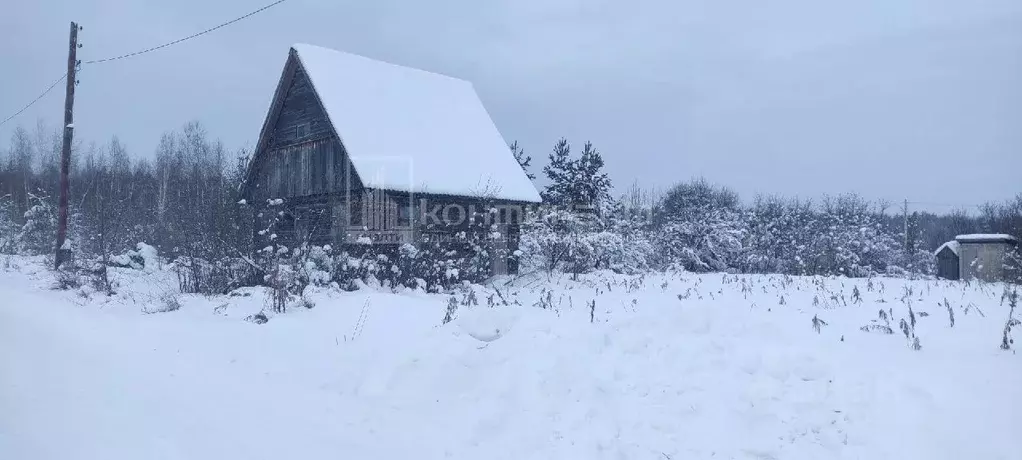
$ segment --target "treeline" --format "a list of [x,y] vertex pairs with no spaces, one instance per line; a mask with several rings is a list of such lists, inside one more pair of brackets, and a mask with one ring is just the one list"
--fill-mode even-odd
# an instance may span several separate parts
[[[1022,239],[1022,193],[1007,202],[985,204],[975,216],[960,210],[947,215],[913,212],[907,216],[892,214],[890,204],[870,201],[856,194],[830,196],[814,201],[762,195],[745,204],[733,190],[698,179],[676,184],[663,193],[643,189],[636,183],[620,198],[610,197],[611,182],[604,171],[601,154],[588,142],[578,156],[572,155],[569,142],[562,139],[555,146],[543,171],[548,183],[541,194],[547,206],[539,210],[523,231],[523,248],[527,264],[539,269],[580,273],[603,268],[621,271],[637,271],[675,267],[698,272],[719,271],[813,275],[869,276],[873,274],[933,274],[935,260],[931,251],[957,235],[972,233],[1007,233]],[[522,168],[530,166],[531,158],[514,148]]]
[[[976,215],[959,210],[946,215],[916,212],[909,214],[907,236],[903,217],[887,203],[872,202],[851,194],[810,201],[775,197],[756,197],[746,203],[732,190],[700,180],[684,181],[659,194],[635,184],[618,197],[612,196],[612,184],[599,151],[589,142],[576,155],[567,139],[557,141],[542,169],[532,166],[532,159],[514,143],[510,148],[530,177],[541,172],[547,185],[540,190],[545,204],[533,211],[523,228],[518,258],[524,271],[540,269],[576,273],[605,269],[628,272],[676,267],[692,271],[718,271],[865,276],[875,273],[932,273],[932,250],[958,234],[986,232],[1011,234],[1022,238],[1022,194],[1009,202],[985,204]],[[128,152],[116,137],[104,144],[75,145],[71,170],[70,245],[78,260],[108,260],[108,256],[133,250],[140,241],[155,246],[163,256],[190,268],[183,284],[193,283],[189,290],[215,291],[238,283],[235,267],[253,267],[252,219],[246,206],[239,206],[239,187],[249,153],[229,150],[196,122],[163,135],[151,160],[139,152]],[[0,149],[0,253],[51,254],[54,250],[59,171],[60,132],[39,124],[34,131],[17,128],[7,149]],[[488,260],[475,260],[475,265],[486,266]]]
[[[205,129],[198,123],[189,123],[181,129],[163,134],[152,161],[137,152],[128,152],[115,136],[106,144],[74,145],[70,174],[69,217],[70,246],[75,254],[83,257],[104,256],[133,249],[139,241],[154,245],[166,257],[190,255],[216,260],[246,251],[250,228],[240,214],[245,211],[238,205],[238,187],[248,155],[244,151],[230,152],[218,141],[211,140]],[[40,123],[34,132],[19,128],[14,132],[8,149],[0,152],[0,251],[9,253],[48,254],[54,252],[56,225],[61,133]]]

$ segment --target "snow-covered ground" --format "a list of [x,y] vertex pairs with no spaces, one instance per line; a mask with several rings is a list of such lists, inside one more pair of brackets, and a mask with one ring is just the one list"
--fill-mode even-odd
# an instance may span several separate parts
[[[316,290],[313,309],[295,308],[260,325],[242,320],[264,306],[263,291],[248,288],[223,297],[180,296],[180,310],[153,314],[174,291],[177,282],[169,271],[114,270],[120,291],[113,298],[81,291],[51,291],[52,276],[39,259],[0,259],[0,459],[528,459],[1020,459],[1022,449],[1022,356],[998,348],[1009,307],[1001,301],[1003,286],[953,282],[723,275],[661,274],[634,277],[597,273],[579,279],[530,277],[475,290],[479,306],[460,306],[453,323],[440,325],[450,296],[410,292]],[[921,349],[915,351],[899,327],[902,318],[908,323],[911,304]],[[887,311],[894,334],[859,330],[867,324],[886,325],[879,311]],[[954,328],[942,303],[945,297],[955,313]]]

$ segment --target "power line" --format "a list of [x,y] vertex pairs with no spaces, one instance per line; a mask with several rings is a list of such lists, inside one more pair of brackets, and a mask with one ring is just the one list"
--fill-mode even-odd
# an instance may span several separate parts
[[0,124],[2,126],[9,121],[22,113],[41,99],[49,92],[61,82],[66,78],[67,74],[64,73],[45,90],[39,95],[21,109],[16,112],[3,120]]
[[[161,45],[122,55],[99,59],[84,61],[83,64],[90,64],[108,62],[127,58],[144,54],[174,45],[206,34],[240,21],[287,1],[288,0],[278,0],[274,2],[241,16],[213,27],[191,35]],[[0,124],[2,126],[22,113],[41,99],[62,81],[67,77],[66,72],[38,96],[21,109],[3,120]]]
[[112,57],[100,59],[84,61],[84,64],[92,64],[118,60],[144,54],[167,47],[198,37],[242,20],[254,15],[288,0],[278,0],[272,3],[239,17],[202,31],[164,44],[134,52]]
[[983,204],[975,204],[953,203],[939,203],[935,202],[915,201],[909,201],[908,204],[914,204],[928,206],[956,207],[961,208],[970,208],[974,207],[978,208],[984,206]]

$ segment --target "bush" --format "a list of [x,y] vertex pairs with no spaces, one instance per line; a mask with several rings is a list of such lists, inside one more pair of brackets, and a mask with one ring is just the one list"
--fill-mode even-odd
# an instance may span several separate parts
[[177,276],[180,293],[197,293],[207,295],[225,294],[237,288],[242,286],[255,284],[256,270],[248,261],[240,258],[224,258],[214,263],[200,258],[183,256],[173,260],[173,270]]
[[55,271],[55,283],[54,288],[60,290],[71,290],[80,288],[84,284],[82,280],[82,276],[80,272],[80,268],[72,264],[64,264],[61,268]]
[[17,236],[18,246],[21,253],[33,255],[47,254],[53,251],[56,235],[57,219],[56,212],[49,197],[45,195],[28,194],[31,206],[24,214],[25,222]]
[[153,307],[144,307],[143,312],[147,314],[172,312],[181,309],[181,304],[178,295],[174,293],[166,293],[160,297],[158,303]]

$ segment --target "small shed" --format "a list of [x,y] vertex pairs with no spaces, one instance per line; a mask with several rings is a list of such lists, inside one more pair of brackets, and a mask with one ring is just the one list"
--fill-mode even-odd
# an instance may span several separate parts
[[968,234],[956,236],[955,240],[943,244],[935,253],[937,260],[937,277],[948,279],[977,279],[985,281],[1002,281],[1012,276],[1005,267],[1006,257],[1014,250],[1018,243],[1017,238],[1006,234]]
[[959,262],[959,243],[954,240],[945,243],[938,248],[934,253],[937,260],[936,268],[938,278],[952,280],[956,280],[960,279]]

